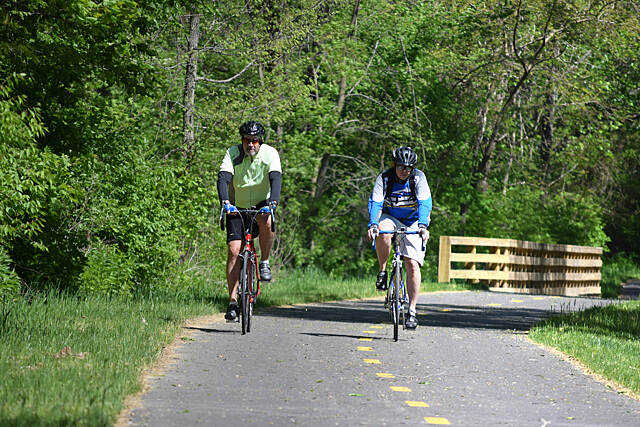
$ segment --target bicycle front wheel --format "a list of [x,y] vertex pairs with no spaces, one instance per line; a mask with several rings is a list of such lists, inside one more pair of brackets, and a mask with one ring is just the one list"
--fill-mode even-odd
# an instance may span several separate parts
[[240,277],[240,296],[242,309],[241,312],[242,335],[246,334],[250,329],[250,324],[251,308],[250,310],[251,298],[250,284],[251,282],[251,269],[250,254],[245,252],[242,256],[242,265]]
[[256,266],[255,259],[251,253],[250,255],[248,265],[248,272],[247,283],[248,297],[247,328],[247,332],[250,332],[251,328],[252,317],[253,311],[253,306],[256,298],[257,276]]
[[400,297],[401,275],[401,266],[395,266],[397,267],[394,269],[393,282],[394,280],[392,305],[393,309],[394,336],[394,341],[398,341],[398,337],[399,321],[401,306],[400,305]]

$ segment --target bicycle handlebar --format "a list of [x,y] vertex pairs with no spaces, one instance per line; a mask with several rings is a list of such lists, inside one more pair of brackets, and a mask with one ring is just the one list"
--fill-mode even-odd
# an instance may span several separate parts
[[[271,218],[271,231],[275,233],[275,224],[276,220],[275,215],[275,210],[269,206],[264,206],[269,208],[269,214]],[[250,209],[238,208],[238,214],[242,213],[242,212],[251,214],[255,214],[254,216],[260,213],[263,214],[267,214],[258,209]],[[219,219],[220,223],[221,230],[225,230],[225,224],[224,217],[227,213],[225,211],[224,207],[222,205]]]
[[[419,231],[415,230],[408,230],[403,227],[402,228],[393,230],[380,230],[379,229],[378,234],[391,234],[395,236],[398,235],[402,235],[419,234]],[[424,240],[422,240],[422,245],[421,250],[424,251],[426,250],[426,246]],[[375,248],[375,238],[372,243],[372,248],[376,249]]]

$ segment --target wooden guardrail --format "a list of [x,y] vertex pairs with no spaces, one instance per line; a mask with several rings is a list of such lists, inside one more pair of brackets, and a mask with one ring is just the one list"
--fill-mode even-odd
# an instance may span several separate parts
[[470,280],[474,282],[487,281],[491,290],[508,292],[572,296],[597,294],[601,294],[600,275],[602,247],[595,247],[540,243],[507,239],[481,238],[453,236],[440,236],[438,281],[442,283],[450,282],[453,278]]

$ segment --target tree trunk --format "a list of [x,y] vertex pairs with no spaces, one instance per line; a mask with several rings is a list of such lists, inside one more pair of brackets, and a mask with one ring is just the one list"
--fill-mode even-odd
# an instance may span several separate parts
[[183,119],[183,145],[186,155],[192,156],[194,151],[194,143],[195,139],[194,132],[194,112],[195,90],[197,71],[197,51],[199,40],[200,30],[199,26],[200,22],[200,16],[195,11],[193,7],[186,24],[189,28],[189,35],[187,41],[188,62],[187,63],[183,96],[183,104],[184,108]]
[[[337,106],[338,117],[340,117],[342,110],[343,110],[346,90],[346,76],[344,73],[339,84],[339,93],[338,97]],[[356,0],[354,6],[351,23],[351,28],[348,34],[347,38],[352,40],[355,36],[357,28],[357,19],[359,8],[360,0]]]
[[[487,118],[489,107],[489,100],[495,96],[495,91],[493,88],[493,84],[490,82],[488,86],[486,101],[482,109],[479,113],[480,129],[476,137],[473,145],[472,160],[472,166],[473,164],[471,180],[475,179],[474,176],[477,171],[476,165],[482,143],[485,137],[487,125]],[[460,235],[464,236],[466,221],[466,216],[470,204],[467,201],[460,204]]]
[[543,165],[543,178],[546,183],[548,177],[552,153],[555,149],[554,144],[554,133],[555,107],[557,96],[555,91],[551,90],[551,92],[547,94],[543,108],[541,128],[540,130],[541,142],[541,154]]

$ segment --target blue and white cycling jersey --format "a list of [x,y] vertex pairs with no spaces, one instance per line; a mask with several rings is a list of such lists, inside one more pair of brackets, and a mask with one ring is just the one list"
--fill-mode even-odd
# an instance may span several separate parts
[[[388,185],[392,185],[391,191],[388,198],[385,193],[383,173],[379,174],[374,185],[373,191],[369,200],[369,226],[373,224],[378,224],[381,213],[384,213],[397,219],[407,226],[411,226],[417,222],[428,226],[430,221],[430,214],[432,207],[432,200],[429,186],[425,175],[420,169],[414,169],[412,175],[405,182],[401,182],[397,179],[388,179]],[[410,180],[415,179],[415,195],[411,190]],[[395,175],[395,171],[391,169],[390,173]]]

